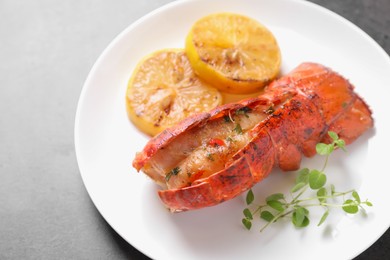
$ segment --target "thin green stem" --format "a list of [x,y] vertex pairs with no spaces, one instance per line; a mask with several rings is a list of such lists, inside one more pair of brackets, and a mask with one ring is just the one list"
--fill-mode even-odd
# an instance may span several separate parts
[[[338,197],[347,195],[348,194],[353,192],[355,190],[348,190],[350,191],[342,192],[333,193],[333,195],[325,196],[319,196],[306,198],[294,201],[295,204],[299,204],[299,203],[312,200],[323,199],[330,199]],[[293,202],[292,200],[291,204]]]
[[327,154],[325,160],[325,162],[321,170],[321,172],[325,172],[324,171],[327,166],[328,160],[330,154]]
[[[260,232],[261,232],[273,223],[284,217],[288,216],[296,211],[298,215],[302,212],[298,212],[298,208],[317,207],[323,207],[329,210],[329,207],[334,207],[357,206],[363,211],[366,209],[362,205],[372,206],[372,203],[367,201],[361,201],[361,203],[359,198],[356,200],[351,200],[351,203],[347,203],[345,202],[341,204],[333,203],[328,203],[325,199],[335,199],[333,198],[344,196],[351,193],[355,198],[359,196],[353,194],[354,190],[350,190],[343,192],[338,192],[334,191],[334,187],[335,186],[331,185],[331,195],[317,196],[300,199],[310,186],[308,182],[298,191],[294,192],[290,192],[291,200],[289,203],[284,197],[279,202],[283,204],[283,207],[282,211],[277,212],[275,216],[263,226],[261,227]],[[344,150],[344,144],[340,146],[340,140],[335,133],[328,132],[329,136],[334,140],[327,148],[328,149],[326,154],[323,153],[324,149],[323,151],[317,153],[326,155],[324,163],[322,168],[320,172],[324,172],[327,166],[329,159],[330,155],[335,148],[339,147]],[[252,213],[252,215],[258,214],[262,215],[263,208],[270,207],[271,211],[273,210],[271,208],[268,204],[258,206]],[[294,186],[294,190],[298,189],[302,186]],[[233,123],[234,122],[230,114],[228,115]],[[327,193],[322,191],[319,193],[316,194],[322,194]],[[325,144],[322,144],[321,150]],[[343,208],[347,212],[349,211]],[[298,177],[301,178],[302,176]]]
[[261,213],[261,209],[267,206],[268,205],[261,205],[257,207],[256,210],[255,209],[252,213],[252,215],[254,215],[258,212],[260,211]]
[[323,206],[329,207],[327,206],[332,207],[341,207],[345,205],[341,204],[337,204],[323,203],[317,203],[315,204],[308,204],[302,205],[300,206],[307,207]]
[[279,219],[293,212],[291,211],[287,212],[283,211],[281,212],[280,212],[276,215],[274,217],[271,221],[267,222],[268,223],[264,225],[260,230],[260,232],[261,232],[270,225],[275,222]]
[[291,204],[295,203],[298,199],[299,197],[303,195],[303,194],[307,189],[309,186],[307,183],[302,189],[300,193],[296,195],[290,203]]

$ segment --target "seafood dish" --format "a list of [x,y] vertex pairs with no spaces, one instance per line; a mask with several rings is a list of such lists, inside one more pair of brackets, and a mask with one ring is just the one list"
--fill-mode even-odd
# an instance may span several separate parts
[[302,64],[286,75],[270,83],[259,96],[220,106],[208,112],[196,114],[185,119],[174,126],[165,130],[150,140],[141,152],[137,153],[132,166],[147,175],[163,188],[157,192],[164,204],[173,212],[192,210],[213,206],[236,197],[267,177],[274,168],[278,168],[285,172],[299,169],[302,157],[313,157],[316,153],[315,145],[320,142],[332,142],[326,132],[333,131],[349,145],[374,125],[373,119],[369,107],[355,91],[353,86],[347,79],[323,65],[308,62]]

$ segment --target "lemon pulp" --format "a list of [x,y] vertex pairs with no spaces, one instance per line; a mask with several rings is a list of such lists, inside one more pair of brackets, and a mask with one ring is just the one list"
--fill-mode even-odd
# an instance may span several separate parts
[[167,128],[172,126],[183,119],[195,113],[207,111],[221,104],[222,98],[218,90],[201,80],[195,75],[184,50],[178,49],[168,49],[155,52],[140,61],[133,73],[128,83],[126,99],[128,115],[131,121],[142,131],[153,136]]
[[185,50],[192,66],[197,75],[222,91],[235,94],[247,94],[260,91],[266,84],[277,76],[280,70],[281,58],[280,50],[276,40],[272,33],[264,26],[253,19],[242,15],[229,13],[219,13],[206,16],[195,22],[186,39]]

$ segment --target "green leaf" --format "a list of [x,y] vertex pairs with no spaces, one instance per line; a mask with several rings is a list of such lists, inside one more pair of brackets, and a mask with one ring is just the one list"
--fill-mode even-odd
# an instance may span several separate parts
[[315,169],[311,171],[309,175],[309,182],[310,188],[314,190],[319,189],[325,185],[326,181],[326,175],[322,172],[319,171]]
[[253,218],[251,211],[247,208],[246,207],[243,211],[244,216],[248,219],[250,220],[254,219]]
[[271,201],[267,201],[267,205],[276,210],[280,212],[284,211],[285,209],[284,205],[280,201],[272,200]]
[[370,202],[368,201],[367,201],[365,201],[365,204],[370,207],[374,205]]
[[264,220],[268,222],[270,222],[274,219],[274,215],[271,212],[267,211],[262,211],[260,215],[260,217]]
[[346,200],[343,204],[342,209],[346,212],[352,214],[354,214],[358,212],[358,205],[357,207],[356,202],[350,199]]
[[335,141],[339,139],[339,138],[338,134],[332,131],[328,131],[328,135]]
[[308,223],[310,222],[308,216],[309,213],[307,209],[302,207],[297,207],[294,211],[292,215],[292,221],[295,227],[305,227],[310,224]]
[[294,212],[295,222],[297,226],[301,226],[306,216],[304,209],[302,207],[298,207]]
[[292,221],[294,225],[294,226],[299,227],[305,227],[309,225],[310,223],[310,221],[308,217],[305,217],[302,223],[299,225],[296,223],[295,224],[295,220],[293,216]]
[[319,226],[324,223],[327,218],[329,214],[329,210],[326,210],[322,216],[317,226]]
[[310,170],[308,168],[304,168],[302,169],[298,172],[298,176],[296,180],[296,183],[298,183],[302,182],[306,184],[307,184],[309,180],[308,178]]
[[285,194],[280,193],[276,193],[274,194],[273,194],[267,197],[266,199],[267,203],[269,201],[277,201],[285,198],[284,195]]
[[250,230],[252,226],[252,222],[249,220],[245,218],[243,218],[242,221],[243,224],[247,230]]
[[252,189],[250,189],[247,193],[246,197],[246,201],[247,205],[250,205],[254,200],[254,195]]
[[355,191],[353,191],[352,193],[353,199],[354,197],[357,203],[358,201],[359,205],[361,202],[359,194]]
[[334,146],[335,145],[331,144],[318,143],[316,146],[316,152],[320,155],[327,155],[333,152],[334,148]]
[[317,191],[317,193],[318,199],[320,203],[326,203],[326,198],[323,197],[327,196],[327,190],[323,187],[321,188]]
[[344,140],[340,139],[335,141],[334,141],[337,146],[343,150],[346,151],[345,146],[346,145]]
[[291,190],[292,193],[294,193],[298,191],[303,188],[306,184],[304,182],[300,182],[296,184]]

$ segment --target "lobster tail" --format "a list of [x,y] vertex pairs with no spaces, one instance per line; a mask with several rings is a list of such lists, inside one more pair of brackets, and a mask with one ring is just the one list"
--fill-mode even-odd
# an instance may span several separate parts
[[237,103],[220,106],[209,112],[192,116],[181,122],[175,127],[168,129],[149,141],[142,152],[137,155],[132,165],[138,170],[142,170],[165,189],[158,192],[163,203],[173,212],[191,210],[215,205],[237,196],[265,178],[276,167],[285,171],[298,170],[302,156],[312,157],[316,153],[315,146],[319,141],[330,142],[325,134],[329,131],[334,131],[349,144],[374,125],[370,110],[363,100],[355,93],[352,85],[340,75],[321,65],[313,63],[303,63],[287,75],[271,83],[259,97],[245,100]]

